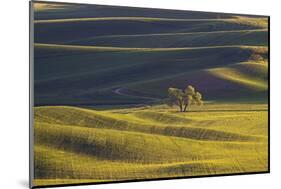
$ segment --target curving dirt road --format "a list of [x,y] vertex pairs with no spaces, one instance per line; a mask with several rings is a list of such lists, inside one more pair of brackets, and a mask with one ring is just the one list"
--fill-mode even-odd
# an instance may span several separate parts
[[143,96],[130,94],[126,93],[127,89],[125,88],[117,88],[113,90],[112,91],[112,92],[118,95],[125,96],[127,96],[132,97],[146,99],[151,101],[148,102],[154,102],[162,100],[162,99],[150,97]]

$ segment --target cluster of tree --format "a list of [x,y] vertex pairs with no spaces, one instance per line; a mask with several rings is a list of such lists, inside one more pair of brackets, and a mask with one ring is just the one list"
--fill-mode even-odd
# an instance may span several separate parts
[[180,112],[185,112],[187,111],[189,106],[194,104],[195,105],[202,105],[203,103],[202,97],[201,93],[195,90],[195,88],[190,85],[188,85],[185,90],[180,89],[176,88],[169,88],[168,90],[168,94],[169,98],[167,104],[170,106],[174,106],[174,105],[179,107]]

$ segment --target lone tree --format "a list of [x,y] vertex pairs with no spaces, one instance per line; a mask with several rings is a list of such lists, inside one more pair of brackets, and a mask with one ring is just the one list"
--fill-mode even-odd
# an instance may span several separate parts
[[185,90],[180,89],[176,88],[169,88],[168,91],[168,95],[169,97],[168,102],[167,104],[172,107],[173,106],[175,105],[179,107],[181,113],[182,112],[186,112],[189,106],[192,105],[203,105],[202,94],[195,90],[195,88],[190,85],[188,85]]

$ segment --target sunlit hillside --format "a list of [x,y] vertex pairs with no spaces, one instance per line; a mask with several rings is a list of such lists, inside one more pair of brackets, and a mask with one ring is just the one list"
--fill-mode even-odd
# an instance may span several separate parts
[[[93,183],[142,179],[168,178],[225,174],[268,172],[268,74],[269,64],[268,17],[258,16],[185,11],[90,5],[35,3],[34,38],[34,94],[35,172],[34,185],[39,186],[62,184]],[[177,105],[167,107],[168,87],[184,89],[191,84],[203,95],[203,106],[190,105],[186,112],[179,112]]]
[[238,105],[222,104],[220,105],[207,105],[199,110],[184,114],[165,107],[143,108],[103,111],[96,111],[85,109],[69,107],[41,107],[35,108],[35,166],[36,184],[58,184],[65,183],[114,181],[119,180],[172,177],[233,173],[254,172],[266,171],[268,169],[267,148],[267,107],[263,105]]

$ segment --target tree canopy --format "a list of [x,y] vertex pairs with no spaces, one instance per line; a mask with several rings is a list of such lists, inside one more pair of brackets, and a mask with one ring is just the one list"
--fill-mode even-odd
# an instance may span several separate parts
[[188,85],[184,90],[176,88],[169,88],[168,91],[168,97],[169,97],[168,101],[168,105],[171,106],[178,106],[180,110],[180,112],[185,112],[187,111],[189,106],[192,105],[202,105],[203,103],[202,96],[200,92],[196,91],[194,87],[190,85]]

